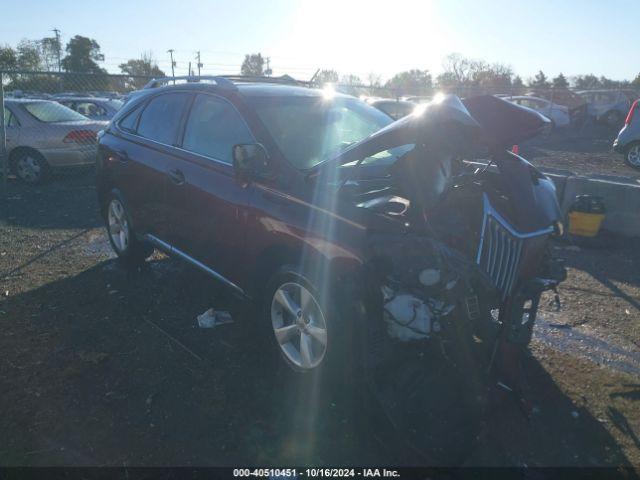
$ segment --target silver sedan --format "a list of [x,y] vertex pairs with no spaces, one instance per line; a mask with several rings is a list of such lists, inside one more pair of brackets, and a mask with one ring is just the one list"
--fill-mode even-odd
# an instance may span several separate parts
[[5,99],[4,113],[7,147],[10,169],[22,180],[28,183],[39,183],[45,180],[53,169],[94,164],[97,150],[96,136],[98,131],[104,128],[109,122],[91,120],[76,112],[56,102],[36,99]]

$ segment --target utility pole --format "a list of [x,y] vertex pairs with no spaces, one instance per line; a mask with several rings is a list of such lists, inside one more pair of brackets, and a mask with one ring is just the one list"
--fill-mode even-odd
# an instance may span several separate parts
[[270,66],[270,57],[267,57],[266,60],[267,67],[264,73],[265,73],[266,76],[271,76],[272,72]]
[[201,69],[203,66],[203,64],[201,62],[201,58],[200,51],[197,51],[197,59],[198,77],[202,76],[201,75]]
[[55,28],[51,30],[55,33],[56,43],[56,50],[57,58],[58,72],[62,71],[61,70],[61,53],[60,30],[56,28]]
[[192,76],[191,65],[191,61],[189,61],[188,68],[188,76],[190,77]]
[[175,83],[175,74],[174,69],[176,65],[176,63],[173,58],[174,49],[170,49],[167,51],[170,55],[171,63],[172,76],[174,79],[174,85]]

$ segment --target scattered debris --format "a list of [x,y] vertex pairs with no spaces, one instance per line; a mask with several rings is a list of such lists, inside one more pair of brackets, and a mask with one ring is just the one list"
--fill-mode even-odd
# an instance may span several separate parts
[[199,328],[213,328],[217,326],[226,324],[234,322],[231,315],[228,311],[216,310],[211,308],[201,314],[197,316],[197,321]]

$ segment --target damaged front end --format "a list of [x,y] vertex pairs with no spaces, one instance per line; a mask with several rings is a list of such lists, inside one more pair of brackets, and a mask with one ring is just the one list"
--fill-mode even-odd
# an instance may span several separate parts
[[[524,159],[508,151],[508,147],[535,135],[544,129],[548,120],[538,114],[491,96],[476,97],[462,101],[452,95],[437,103],[431,103],[423,111],[397,121],[341,153],[332,163],[341,165],[337,191],[342,198],[371,213],[366,281],[372,336],[367,362],[372,368],[398,354],[397,345],[420,350],[431,349],[455,366],[470,365],[481,375],[494,378],[514,391],[519,390],[519,366],[521,353],[530,341],[542,291],[555,288],[565,277],[564,267],[550,255],[549,239],[562,230],[560,211],[552,182]],[[477,166],[476,158],[488,158],[488,164]]]

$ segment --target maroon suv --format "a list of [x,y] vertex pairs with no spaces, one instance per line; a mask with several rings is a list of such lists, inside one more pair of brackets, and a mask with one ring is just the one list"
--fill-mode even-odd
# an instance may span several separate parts
[[[354,97],[298,86],[236,81],[218,77],[196,82],[145,89],[132,97],[100,136],[98,160],[98,193],[111,244],[125,264],[139,264],[156,248],[185,260],[224,284],[230,292],[261,307],[258,322],[266,326],[287,365],[300,372],[331,370],[354,360],[371,378],[384,379],[390,389],[398,378],[398,359],[411,352],[460,367],[464,360],[478,375],[493,372],[514,389],[516,356],[530,340],[541,291],[554,288],[563,278],[564,269],[550,257],[549,238],[562,233],[561,217],[552,182],[521,157],[507,151],[512,145],[537,134],[547,121],[541,116],[489,95],[462,101],[451,95],[397,121]],[[489,163],[473,163],[474,158],[489,158]],[[382,373],[381,366],[395,366]]]

